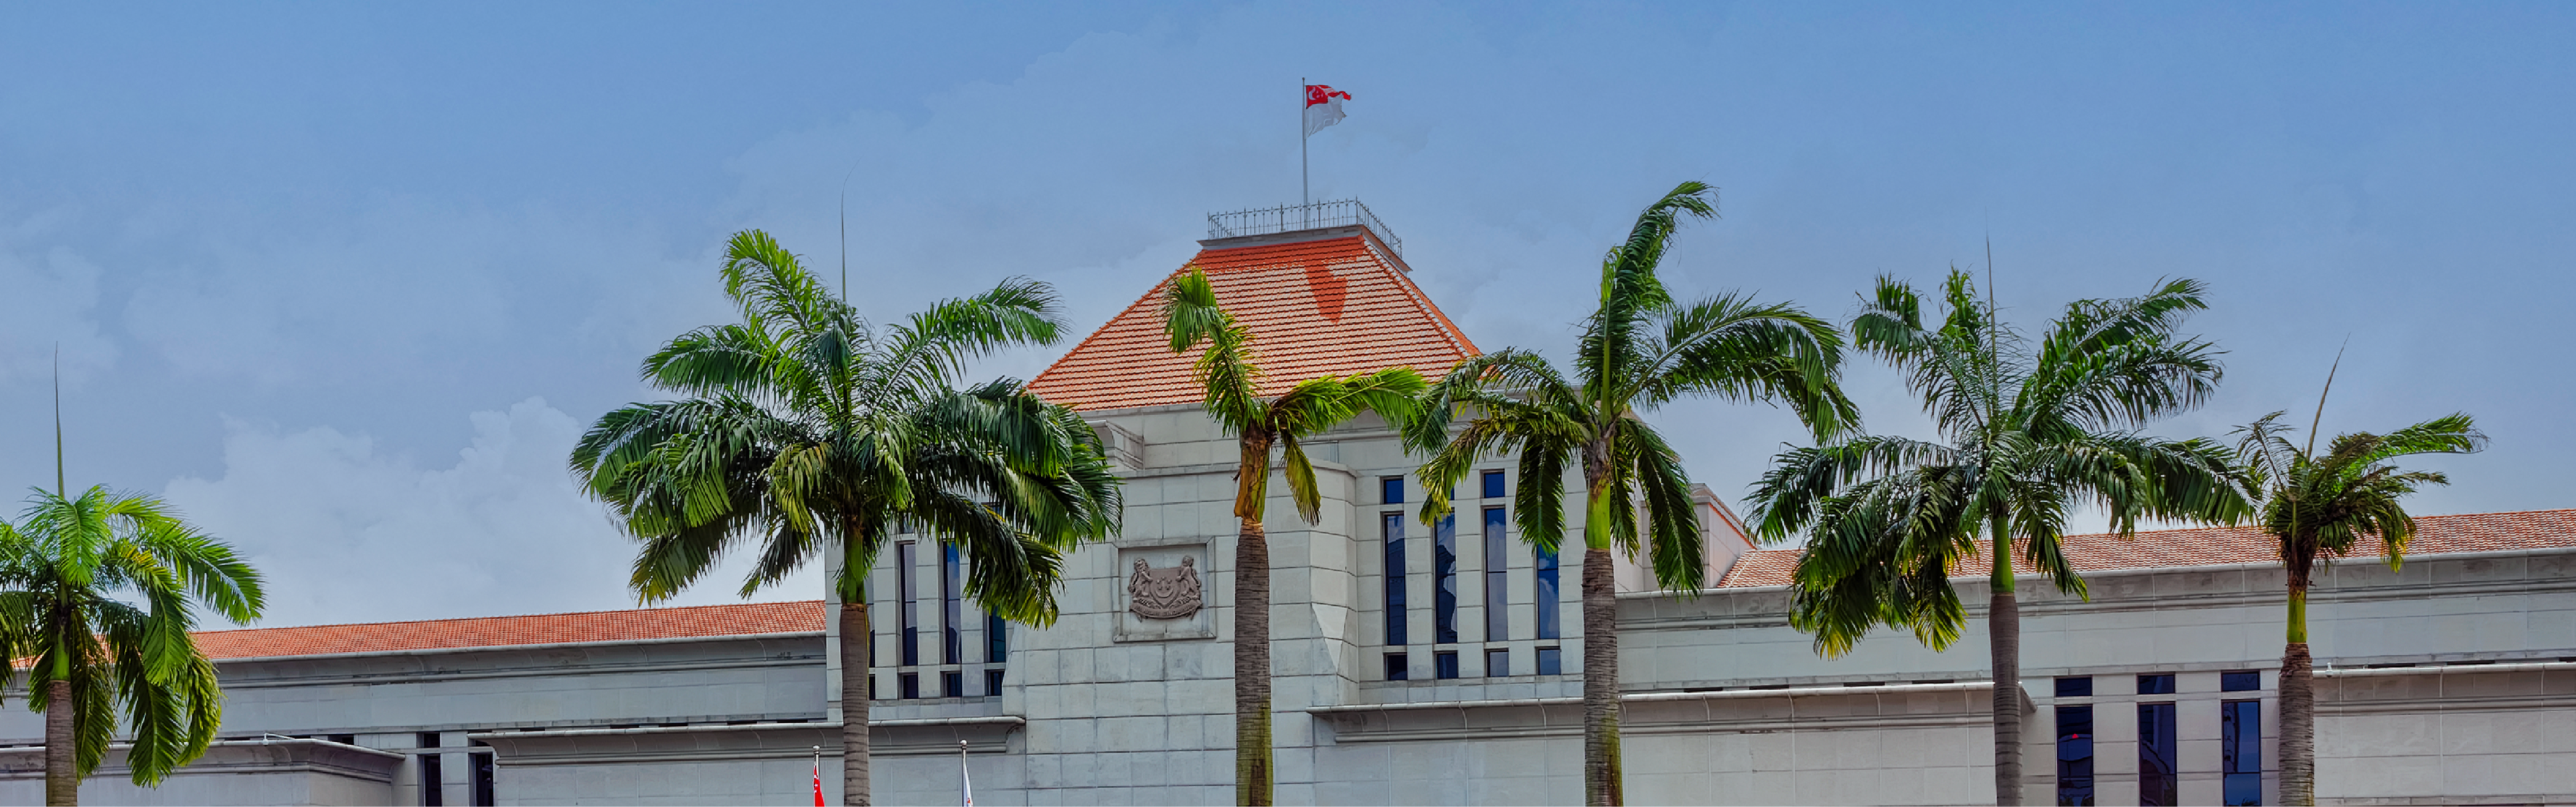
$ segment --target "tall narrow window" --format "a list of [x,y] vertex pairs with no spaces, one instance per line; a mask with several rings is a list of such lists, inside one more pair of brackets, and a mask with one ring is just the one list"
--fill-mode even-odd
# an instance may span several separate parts
[[[472,804],[476,807],[494,807],[497,803],[495,793],[496,765],[495,754],[487,752],[472,754],[469,758],[472,765]],[[472,744],[477,747],[487,748],[489,747],[478,741]]]
[[897,569],[899,603],[898,607],[900,662],[904,667],[920,665],[917,595],[915,580],[916,543],[903,541],[897,545]]
[[1459,642],[1459,635],[1456,616],[1457,606],[1457,549],[1455,517],[1454,513],[1440,517],[1435,527],[1433,537],[1434,547],[1435,643],[1446,644]]
[[996,665],[1005,663],[1008,655],[1008,622],[997,614],[988,611],[985,618],[986,663]]
[[2057,764],[2056,803],[2062,806],[2095,804],[2093,745],[2093,706],[2059,706],[2055,709]]
[[2257,700],[2236,700],[2222,702],[2221,739],[2223,786],[2223,804],[2231,806],[2258,807],[2262,802],[2262,751],[2261,702]]
[[1505,508],[1490,507],[1483,510],[1484,590],[1484,602],[1486,642],[1508,641],[1507,598],[1508,551],[1506,545]]
[[1390,646],[1408,645],[1406,587],[1408,583],[1405,554],[1403,513],[1382,514],[1382,530],[1385,570],[1383,574],[1386,642]]
[[1481,473],[1481,492],[1483,497],[1488,499],[1503,498],[1507,495],[1505,472],[1500,470],[1488,470]]
[[1533,547],[1535,574],[1535,617],[1533,622],[1537,639],[1560,639],[1560,598],[1559,557],[1556,552]]
[[958,546],[951,544],[943,544],[941,590],[943,614],[942,626],[943,648],[943,664],[964,664],[962,644],[962,600],[963,570]]
[[443,803],[443,772],[441,768],[442,756],[437,752],[440,745],[439,733],[433,732],[422,732],[417,735],[416,741],[422,750],[418,756],[419,764],[419,784],[422,806],[427,807],[441,807]]
[[2144,703],[2138,705],[2138,737],[2140,804],[2146,807],[2176,807],[2178,803],[2178,767],[2176,763],[2176,705],[2172,703]]

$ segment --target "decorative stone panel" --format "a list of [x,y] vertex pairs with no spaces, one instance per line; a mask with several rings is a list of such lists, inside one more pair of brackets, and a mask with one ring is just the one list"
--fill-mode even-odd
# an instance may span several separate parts
[[1118,575],[1112,587],[1116,597],[1114,642],[1156,641],[1215,638],[1216,578],[1205,541],[1119,549]]

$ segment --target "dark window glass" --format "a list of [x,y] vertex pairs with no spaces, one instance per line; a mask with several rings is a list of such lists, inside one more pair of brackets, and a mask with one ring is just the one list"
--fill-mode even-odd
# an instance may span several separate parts
[[433,731],[417,734],[416,742],[424,751],[419,754],[419,785],[422,805],[426,807],[441,807],[443,803],[443,773],[441,768],[442,756],[434,751],[441,745],[439,735]]
[[963,677],[960,671],[946,671],[941,673],[941,685],[942,697],[955,698],[964,697]]
[[2261,702],[2254,700],[2227,701],[2222,704],[2221,739],[2223,786],[2223,803],[2232,807],[2239,805],[2257,807],[2261,804],[2262,778],[2262,751]]
[[[495,755],[490,753],[479,753],[469,756],[472,766],[472,807],[494,807],[497,803],[495,796]],[[484,745],[477,741],[476,746]]]
[[1392,681],[1400,681],[1409,680],[1409,664],[1407,654],[1403,653],[1390,653],[1385,655],[1385,680]]
[[1384,548],[1384,591],[1387,645],[1397,646],[1408,645],[1406,589],[1408,581],[1405,555],[1403,514],[1399,513],[1384,513],[1382,517],[1382,537]]
[[898,675],[898,697],[904,699],[918,699],[920,694],[918,674],[906,672]]
[[962,645],[963,612],[961,591],[963,583],[963,569],[958,547],[954,545],[943,545],[942,574],[942,598],[943,664],[964,664]]
[[1456,679],[1460,677],[1460,670],[1458,654],[1454,651],[1443,651],[1435,654],[1435,679]]
[[882,699],[877,683],[877,676],[871,675],[867,677],[867,698],[872,701]]
[[1557,553],[1534,547],[1535,585],[1535,617],[1534,622],[1535,638],[1544,639],[1560,638],[1560,610],[1559,563]]
[[1482,497],[1487,498],[1502,498],[1507,495],[1505,471],[1490,470],[1482,472],[1481,477]]
[[2056,697],[2090,697],[2093,693],[2093,683],[2091,677],[2059,677],[2054,680],[2054,691]]
[[356,735],[352,734],[331,734],[324,737],[329,741],[345,745],[356,745]]
[[2226,671],[2221,674],[2222,691],[2256,691],[2260,689],[2260,672],[2252,669],[2242,671]]
[[1435,643],[1446,644],[1459,642],[1459,636],[1456,616],[1458,587],[1457,576],[1457,547],[1455,517],[1454,513],[1440,517],[1434,529],[1434,549]]
[[1556,647],[1541,647],[1536,649],[1536,666],[1535,675],[1555,675],[1562,674],[1561,659],[1561,649]]
[[1386,477],[1381,479],[1382,504],[1400,504],[1404,502],[1404,480],[1400,477]]
[[2055,706],[2057,763],[2056,804],[2061,805],[2095,805],[2093,773],[2093,709],[2089,706]]
[[1484,580],[1484,604],[1486,641],[1508,641],[1508,581],[1507,574],[1509,557],[1505,527],[1505,508],[1494,507],[1483,509],[1483,539],[1485,571]]
[[2173,694],[2175,685],[2175,676],[2170,674],[2137,675],[2137,695],[2154,695]]
[[1006,670],[1002,669],[987,669],[984,674],[985,682],[984,695],[989,696],[1001,696],[1003,690]]
[[986,616],[985,637],[987,654],[986,663],[997,664],[1005,662],[1008,655],[1008,621],[996,614],[988,612]]
[[2147,703],[2138,705],[2138,737],[2140,804],[2146,807],[2175,807],[2178,803],[2178,767],[2176,761],[2176,705],[2172,703]]
[[1503,677],[1511,675],[1508,650],[1502,649],[1495,649],[1486,651],[1486,669],[1485,676],[1490,677]]
[[916,544],[912,542],[898,543],[896,571],[898,582],[899,603],[898,607],[900,662],[904,667],[920,665],[917,595],[914,577]]

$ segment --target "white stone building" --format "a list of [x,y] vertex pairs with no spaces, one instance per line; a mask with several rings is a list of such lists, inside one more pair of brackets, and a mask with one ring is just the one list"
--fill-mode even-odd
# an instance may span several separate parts
[[[228,692],[225,743],[156,791],[133,788],[113,765],[83,787],[94,804],[808,804],[817,745],[825,794],[839,794],[835,634],[822,602],[208,632]],[[1232,799],[1229,615],[1234,445],[1195,407],[1183,361],[1161,351],[1150,292],[1040,376],[1034,387],[1093,416],[1128,481],[1124,534],[1075,554],[1054,627],[1000,626],[956,594],[956,569],[933,538],[902,534],[873,571],[875,790],[880,803],[955,803],[962,741],[979,804],[1216,804]],[[1278,798],[1288,804],[1542,804],[1580,801],[1578,554],[1544,559],[1519,542],[1505,508],[1523,479],[1499,460],[1461,484],[1453,526],[1422,526],[1414,464],[1380,423],[1364,419],[1312,442],[1326,506],[1315,526],[1272,506]],[[1651,591],[1641,570],[1620,569],[1627,793],[1635,804],[1991,804],[1989,694],[1981,620],[1946,654],[1888,634],[1828,661],[1784,620],[1790,551],[1753,549],[1722,501],[1701,488],[1712,588],[1685,593]],[[2576,510],[2429,517],[2403,572],[2356,560],[2322,575],[2310,616],[2320,682],[2320,799],[2329,803],[2576,803]],[[2093,587],[2090,602],[2034,593],[2025,605],[2026,800],[2110,804],[2272,802],[2282,579],[2260,537],[2243,530],[2197,529],[2068,540]],[[1406,364],[1434,373],[1477,349],[1412,283],[1398,246],[1363,212],[1341,226],[1210,240],[1196,261],[1256,333],[1265,366],[1278,382]],[[33,804],[41,796],[40,719],[15,708],[0,715],[0,800]],[[1184,563],[1204,602],[1192,613],[1173,610]],[[1140,563],[1153,572],[1141,609],[1132,592]]]

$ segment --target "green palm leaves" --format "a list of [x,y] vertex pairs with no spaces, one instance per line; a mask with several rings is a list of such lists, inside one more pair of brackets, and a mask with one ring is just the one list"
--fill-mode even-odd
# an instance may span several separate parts
[[[1424,384],[1416,370],[1403,366],[1346,377],[1321,377],[1300,382],[1272,400],[1259,395],[1262,380],[1250,332],[1217,303],[1213,286],[1204,272],[1195,268],[1174,280],[1167,291],[1163,312],[1172,351],[1181,352],[1208,346],[1193,363],[1193,375],[1205,392],[1204,407],[1223,427],[1246,439],[1235,509],[1237,517],[1256,519],[1263,517],[1271,460],[1267,448],[1277,442],[1292,500],[1302,519],[1312,523],[1319,518],[1320,499],[1311,465],[1300,442],[1369,410],[1396,424],[1411,421]],[[1256,437],[1264,450],[1255,455],[1251,446]]]
[[2172,333],[2184,315],[2203,306],[2200,285],[2189,280],[2161,283],[2144,297],[2072,303],[2035,343],[1994,320],[1965,273],[1954,270],[1944,284],[1945,319],[1927,326],[1920,294],[1902,282],[1883,278],[1851,324],[1857,345],[1899,368],[1944,437],[1940,442],[1867,434],[1782,453],[1754,489],[1753,522],[1764,539],[1807,536],[1791,618],[1829,655],[1845,652],[1874,626],[1910,628],[1927,646],[1943,647],[1957,638],[1966,614],[1947,579],[1975,554],[1980,531],[1995,539],[1996,590],[2011,591],[2011,555],[2071,594],[2085,591],[2059,544],[2071,512],[2087,503],[2100,507],[2118,533],[2131,532],[2140,518],[2226,521],[2243,516],[2248,505],[2231,487],[2228,456],[2208,440],[2164,440],[2133,431],[2152,419],[2200,404],[2213,390],[2222,373],[2210,344]]
[[1121,497],[1094,435],[1074,412],[1036,399],[1015,381],[998,380],[962,390],[953,387],[968,360],[1010,345],[1053,342],[1059,330],[1051,288],[1015,279],[975,297],[943,301],[897,324],[878,327],[832,296],[767,234],[748,230],[730,241],[721,275],[743,321],[684,333],[645,360],[642,374],[654,385],[690,398],[629,406],[603,415],[571,456],[574,472],[644,541],[629,582],[646,601],[666,599],[697,580],[738,543],[757,543],[755,561],[740,589],[746,594],[791,574],[831,543],[846,549],[850,561],[835,585],[845,602],[858,602],[859,586],[893,519],[914,518],[974,558],[966,590],[994,612],[1042,624],[1056,614],[1052,591],[1065,553],[1078,541],[1115,532]]
[[[2400,500],[2425,485],[2448,484],[2447,476],[2438,472],[2402,471],[2388,461],[2411,455],[2476,453],[2488,442],[2467,414],[2454,414],[2414,424],[2386,434],[2348,433],[2336,437],[2321,456],[2290,444],[2278,410],[2235,432],[2241,437],[2238,448],[2248,493],[2261,503],[2260,524],[2281,543],[2282,559],[2302,589],[2316,563],[2376,549],[2393,569],[2399,566],[2415,531],[2414,519],[2400,507]],[[2375,539],[2376,547],[2364,546],[2365,539]]]
[[1712,190],[1698,182],[1685,182],[1642,212],[1627,239],[1604,256],[1599,308],[1584,320],[1571,380],[1536,353],[1512,348],[1464,361],[1425,393],[1425,412],[1405,432],[1408,444],[1432,454],[1419,471],[1426,492],[1421,517],[1428,524],[1450,511],[1449,489],[1486,458],[1516,454],[1520,480],[1513,517],[1524,541],[1553,553],[1564,541],[1564,478],[1569,468],[1581,468],[1586,487],[1583,564],[1586,799],[1591,805],[1621,803],[1615,610],[1610,566],[1612,549],[1648,558],[1664,588],[1695,589],[1706,583],[1701,533],[1682,463],[1670,445],[1639,414],[1682,397],[1786,403],[1822,441],[1858,423],[1858,412],[1837,387],[1843,340],[1833,325],[1788,305],[1759,303],[1731,294],[1687,304],[1675,302],[1655,274],[1683,217],[1713,217]]
[[[71,748],[72,770],[48,771],[50,798],[60,776],[66,792],[102,762],[115,731],[116,711],[124,710],[133,746],[128,756],[135,784],[151,786],[205,751],[221,724],[222,701],[213,664],[197,649],[190,635],[199,609],[239,624],[256,619],[265,604],[261,577],[228,546],[187,524],[176,512],[155,498],[92,487],[76,498],[35,490],[15,527],[0,522],[0,646],[12,658],[27,659],[31,707],[54,718],[57,709],[69,710],[68,737],[47,736],[49,749]],[[14,665],[0,680],[15,678]]]

